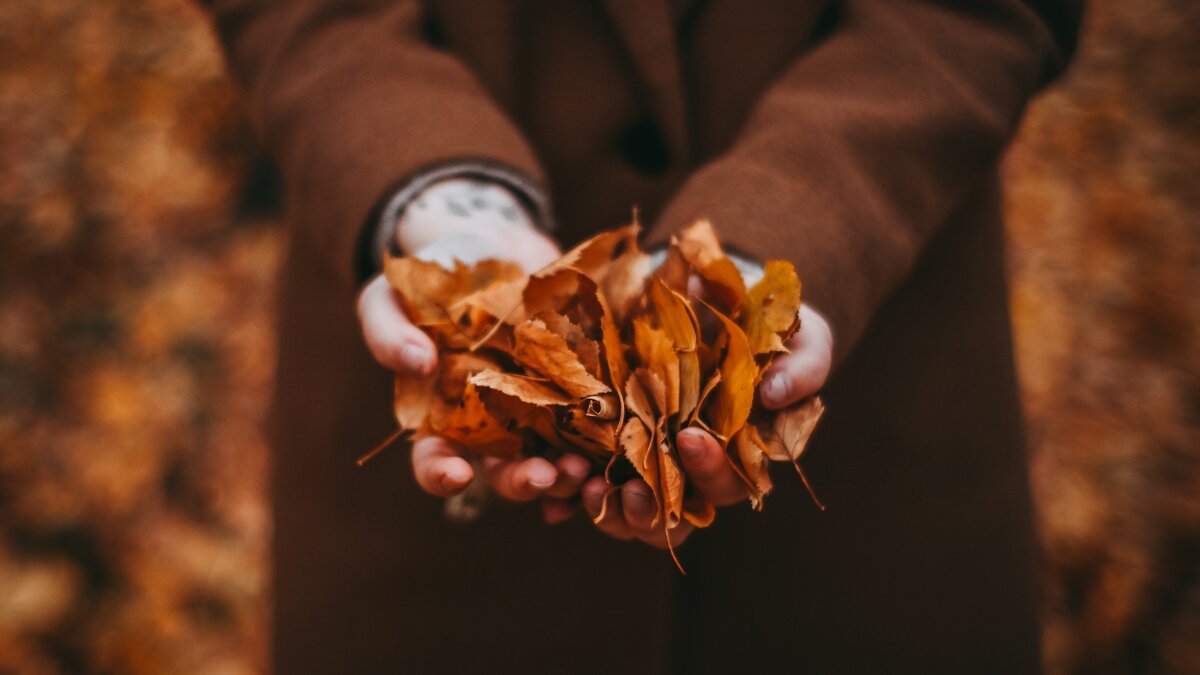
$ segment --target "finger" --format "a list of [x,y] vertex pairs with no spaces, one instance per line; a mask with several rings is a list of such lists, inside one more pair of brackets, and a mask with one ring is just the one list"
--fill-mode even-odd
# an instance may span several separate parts
[[[638,535],[638,539],[649,545],[659,548],[668,548],[668,534],[660,524],[651,531]],[[669,542],[671,547],[677,548],[688,538],[695,528],[691,523],[684,521],[669,530]]]
[[468,486],[474,476],[474,472],[470,464],[462,457],[459,449],[444,439],[430,436],[416,440],[412,446],[412,460],[415,479],[420,487],[425,491],[436,496],[447,497],[460,493]]
[[550,525],[555,525],[570,519],[579,509],[578,505],[570,501],[566,500],[550,498],[546,498],[542,500],[542,510],[544,522]]
[[627,482],[621,487],[620,492],[622,511],[629,529],[639,536],[648,535],[655,526],[654,521],[658,512],[657,504],[649,487],[643,480],[635,479]]
[[679,432],[677,439],[677,445],[689,479],[698,491],[711,503],[717,506],[725,505],[744,500],[747,496],[745,483],[737,476],[725,455],[725,451],[712,435],[698,428],[692,427]]
[[488,481],[494,491],[502,497],[514,501],[528,501],[544,494],[554,485],[559,475],[553,464],[542,458],[536,457],[522,460],[508,460],[496,458],[485,458],[484,469]]
[[[609,494],[611,488],[603,478],[597,477],[586,482],[582,490],[582,500],[585,511],[592,519],[600,530],[611,537],[621,540],[628,540],[633,538],[621,511],[621,499],[615,498],[617,493]],[[604,515],[603,519],[596,521],[603,509]]]
[[556,462],[558,477],[554,484],[546,493],[550,497],[563,499],[575,496],[589,474],[591,467],[590,463],[584,457],[574,454],[566,454]]
[[779,409],[815,394],[823,387],[829,375],[832,364],[832,335],[827,322],[816,312],[806,307],[801,307],[801,328],[787,343],[790,352],[778,356],[765,374],[760,392],[763,403],[768,408]]
[[358,311],[365,342],[372,355],[381,365],[398,372],[425,376],[436,367],[437,357],[434,344],[426,334],[410,322],[404,313],[397,296],[384,277],[380,275],[367,284],[359,294]]

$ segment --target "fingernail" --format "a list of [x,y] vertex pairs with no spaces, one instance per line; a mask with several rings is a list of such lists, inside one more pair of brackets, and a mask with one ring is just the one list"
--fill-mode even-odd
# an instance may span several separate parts
[[650,499],[651,495],[647,487],[640,483],[632,481],[623,486],[622,490],[628,495],[638,500],[647,501]]
[[641,516],[650,514],[655,508],[651,494],[644,488],[640,486],[626,486],[623,490],[627,497],[632,498],[628,505],[630,511],[636,516]]
[[446,470],[443,475],[443,480],[445,483],[458,485],[469,481],[471,477],[464,467],[456,466]]
[[583,489],[585,496],[598,499],[604,495],[608,489],[607,483],[600,479],[587,482]]
[[547,489],[553,485],[556,477],[553,472],[549,471],[535,469],[531,471],[528,479],[530,486],[536,489],[541,490]]
[[560,470],[572,478],[577,479],[585,477],[588,473],[590,468],[587,462],[581,458],[561,462]]
[[677,437],[677,444],[681,453],[686,461],[696,461],[702,459],[705,444],[697,432],[685,431],[679,433]]
[[777,372],[770,376],[763,390],[763,395],[769,402],[779,404],[787,401],[789,392],[789,379],[781,372]]
[[401,361],[405,368],[411,371],[422,373],[426,372],[429,367],[430,361],[430,354],[426,349],[418,345],[410,343],[407,343],[402,347],[400,355]]

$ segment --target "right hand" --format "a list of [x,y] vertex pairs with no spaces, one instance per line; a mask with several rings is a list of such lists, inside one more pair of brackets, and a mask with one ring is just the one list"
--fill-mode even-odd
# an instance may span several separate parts
[[[469,263],[490,257],[519,263],[526,272],[534,272],[560,256],[560,247],[536,228],[525,210],[508,190],[495,184],[469,179],[451,179],[429,186],[409,205],[397,227],[397,242],[404,253],[449,266],[456,259]],[[369,281],[359,295],[357,307],[366,345],[377,362],[403,376],[424,376],[436,368],[438,356],[433,341],[404,315],[399,299],[382,274]],[[514,502],[544,497],[543,514],[547,522],[556,523],[569,518],[576,509],[569,499],[576,495],[590,471],[590,463],[580,455],[566,454],[553,463],[539,457],[508,460],[486,458],[483,465],[486,479],[495,493]],[[415,478],[424,492],[446,498],[463,492],[474,477],[474,470],[461,448],[438,436],[425,436],[412,443],[412,459]]]

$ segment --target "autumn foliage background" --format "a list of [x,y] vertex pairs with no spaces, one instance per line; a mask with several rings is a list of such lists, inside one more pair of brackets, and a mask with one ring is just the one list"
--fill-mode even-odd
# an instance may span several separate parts
[[[0,672],[242,673],[266,670],[269,523],[265,479],[269,458],[260,426],[274,372],[273,283],[284,245],[274,180],[255,150],[202,10],[186,0],[7,0],[0,4]],[[1051,673],[1200,673],[1200,199],[1200,5],[1186,1],[1092,2],[1078,57],[1068,76],[1035,103],[1006,162],[1014,318],[1040,522],[1047,666]]]

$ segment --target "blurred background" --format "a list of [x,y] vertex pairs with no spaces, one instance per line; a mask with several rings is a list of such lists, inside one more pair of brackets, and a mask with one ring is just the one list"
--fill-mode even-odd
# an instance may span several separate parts
[[[0,4],[0,673],[250,673],[266,671],[269,517],[263,420],[274,368],[274,276],[284,246],[274,179],[257,153],[204,13],[188,0],[6,0]],[[1092,1],[1079,53],[1069,74],[1034,104],[1006,161],[1014,317],[1040,524],[1047,668],[1050,673],[1200,673],[1200,250],[1200,3],[1177,0]]]

